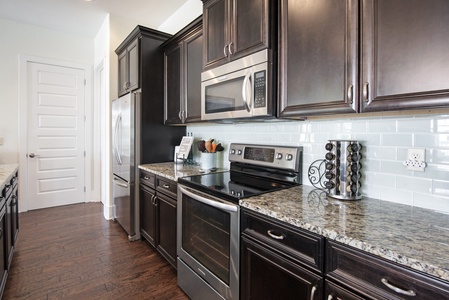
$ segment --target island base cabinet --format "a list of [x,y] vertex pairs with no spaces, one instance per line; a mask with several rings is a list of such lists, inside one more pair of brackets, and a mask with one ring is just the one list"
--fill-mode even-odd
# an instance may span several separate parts
[[241,242],[242,245],[241,250],[241,299],[256,299],[260,300],[267,299],[281,299],[285,300],[292,299],[322,299],[323,281],[322,277],[315,274],[288,260],[246,237],[242,237]]

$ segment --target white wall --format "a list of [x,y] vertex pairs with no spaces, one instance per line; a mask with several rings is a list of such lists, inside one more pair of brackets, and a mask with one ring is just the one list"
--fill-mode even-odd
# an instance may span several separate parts
[[[300,146],[304,147],[302,173],[303,171],[303,184],[310,185],[307,174],[310,164],[316,160],[323,159],[326,152],[324,147],[329,139],[353,139],[361,141],[364,146],[362,164],[362,192],[364,196],[441,211],[449,213],[449,111],[442,114],[436,110],[429,115],[414,114],[406,115],[343,118],[336,116],[332,118],[303,121],[225,125],[212,124],[208,125],[189,125],[186,132],[192,132],[196,140],[212,138],[216,139],[224,144],[225,150],[222,154],[223,166],[229,167],[227,151],[231,142],[239,142],[260,144]],[[407,170],[402,164],[406,157],[408,148],[425,148],[427,167],[424,172],[415,172]],[[199,163],[199,154],[197,150],[194,157]]]
[[[19,124],[20,117],[25,115],[19,111],[18,101],[19,83],[19,55],[27,55],[56,60],[76,63],[93,66],[94,40],[88,38],[76,36],[44,28],[4,19],[0,19],[0,39],[1,43],[0,52],[0,89],[3,93],[0,97],[0,137],[4,137],[4,144],[0,146],[0,163],[18,163]],[[91,89],[87,92],[92,94]]]
[[182,6],[171,16],[162,24],[159,26],[158,30],[172,34],[174,34],[179,31],[191,22],[202,14],[203,5],[201,0],[189,0]]

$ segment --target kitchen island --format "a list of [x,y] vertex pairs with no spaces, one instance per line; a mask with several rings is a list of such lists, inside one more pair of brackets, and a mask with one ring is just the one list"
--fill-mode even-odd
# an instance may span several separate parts
[[0,164],[0,191],[3,190],[3,189],[5,186],[12,178],[18,170],[19,165],[17,164]]
[[[325,237],[325,238],[345,244],[382,258],[419,271],[449,282],[449,216],[445,214],[426,209],[369,198],[364,198],[357,201],[342,201],[329,199],[323,191],[303,185],[240,200],[240,206]],[[142,165],[139,168],[176,181],[180,177],[202,174],[199,166],[165,163]]]

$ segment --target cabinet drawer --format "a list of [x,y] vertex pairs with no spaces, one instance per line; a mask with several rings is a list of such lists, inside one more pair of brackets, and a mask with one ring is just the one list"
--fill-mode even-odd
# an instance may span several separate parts
[[324,238],[291,226],[285,223],[281,223],[275,220],[258,214],[254,214],[247,210],[243,210],[241,215],[242,219],[241,228],[244,229],[242,234],[253,238],[261,242],[267,247],[282,252],[306,266],[320,273],[323,271],[324,245]]
[[155,181],[156,175],[152,173],[144,171],[141,171],[140,174],[140,183],[149,187],[155,189]]
[[339,284],[350,288],[367,299],[449,299],[449,285],[437,279],[425,275],[413,270],[371,255],[345,245],[330,241],[328,241],[326,247],[326,256],[327,261],[326,266],[327,278]]
[[156,190],[163,193],[176,199],[177,195],[177,183],[174,181],[164,178],[157,176],[156,181]]

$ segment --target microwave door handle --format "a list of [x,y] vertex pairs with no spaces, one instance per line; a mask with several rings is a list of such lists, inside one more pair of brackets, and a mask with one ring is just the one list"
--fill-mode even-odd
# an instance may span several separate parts
[[[249,72],[245,77],[243,82],[242,89],[242,95],[246,108],[247,111],[250,112],[251,100],[251,94],[248,100],[247,87],[248,83],[250,83],[251,72]],[[251,93],[251,88],[250,90],[250,95]]]
[[231,205],[216,201],[210,200],[206,198],[202,197],[187,190],[181,186],[177,186],[183,195],[184,194],[188,196],[193,199],[208,205],[230,213],[237,212],[238,210],[238,206],[236,205]]

